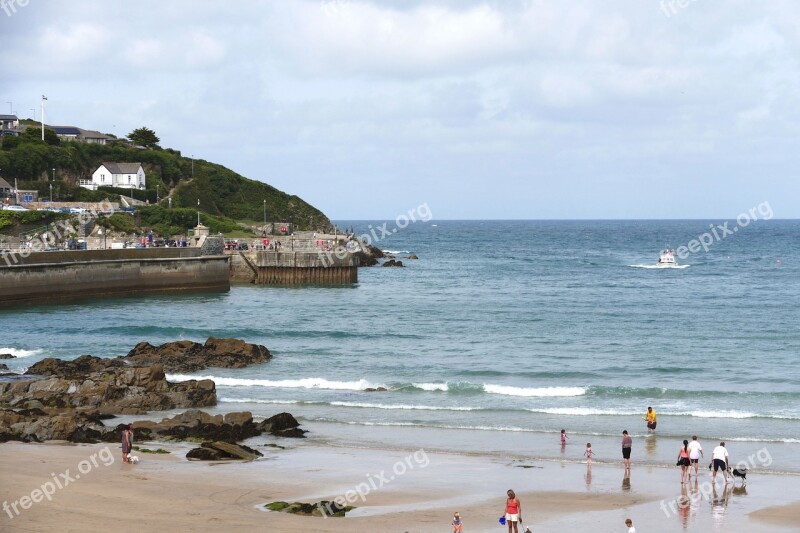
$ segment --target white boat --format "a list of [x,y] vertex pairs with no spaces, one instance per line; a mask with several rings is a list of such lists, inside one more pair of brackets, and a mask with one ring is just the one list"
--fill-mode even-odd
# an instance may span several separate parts
[[676,250],[670,249],[666,249],[661,252],[659,257],[658,264],[661,265],[677,265],[674,255]]

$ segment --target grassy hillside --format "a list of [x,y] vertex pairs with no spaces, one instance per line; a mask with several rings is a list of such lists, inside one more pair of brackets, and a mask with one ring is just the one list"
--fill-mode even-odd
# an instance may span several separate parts
[[[13,185],[15,177],[21,189],[37,189],[43,199],[50,195],[50,179],[55,175],[53,186],[54,200],[91,201],[115,196],[120,193],[128,195],[128,190],[107,188],[99,191],[88,191],[77,186],[79,179],[88,179],[102,161],[127,162],[142,162],[146,173],[147,189],[133,191],[134,198],[155,203],[157,194],[161,200],[160,206],[167,206],[166,196],[171,196],[173,208],[197,209],[197,201],[200,200],[200,210],[220,220],[246,220],[263,221],[265,200],[268,219],[272,221],[292,221],[301,229],[321,229],[330,227],[330,221],[323,213],[296,196],[289,195],[267,184],[246,178],[221,165],[198,159],[193,161],[170,149],[144,149],[131,147],[122,143],[106,146],[73,142],[60,142],[52,135],[47,135],[44,142],[37,136],[24,134],[19,137],[4,137],[0,157],[0,175]],[[188,217],[176,214],[173,220],[190,223]],[[170,219],[164,224],[175,226]]]

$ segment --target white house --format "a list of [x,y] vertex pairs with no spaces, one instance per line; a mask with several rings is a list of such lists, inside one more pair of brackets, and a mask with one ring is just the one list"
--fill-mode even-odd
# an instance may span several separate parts
[[141,163],[127,163],[105,162],[93,173],[90,183],[88,180],[81,180],[82,187],[96,190],[100,186],[104,186],[133,189],[134,188],[144,189],[146,184],[146,178],[144,170]]

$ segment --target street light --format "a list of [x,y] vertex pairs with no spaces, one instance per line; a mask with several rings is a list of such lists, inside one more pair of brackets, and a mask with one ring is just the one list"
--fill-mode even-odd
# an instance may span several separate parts
[[52,204],[53,200],[53,195],[52,190],[53,192],[53,186],[52,181],[49,185],[50,193],[50,201]]
[[156,187],[157,189],[157,200],[156,202],[158,205],[159,201],[159,187],[158,183]]
[[265,232],[266,230],[266,226],[267,222],[266,215],[266,199],[263,200],[263,206],[264,220]]

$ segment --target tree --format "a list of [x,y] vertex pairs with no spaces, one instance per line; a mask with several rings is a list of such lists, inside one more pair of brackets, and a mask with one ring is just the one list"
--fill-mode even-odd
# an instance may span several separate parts
[[157,148],[160,141],[159,137],[157,137],[154,131],[146,127],[142,127],[134,130],[126,137],[135,144],[149,148]]

